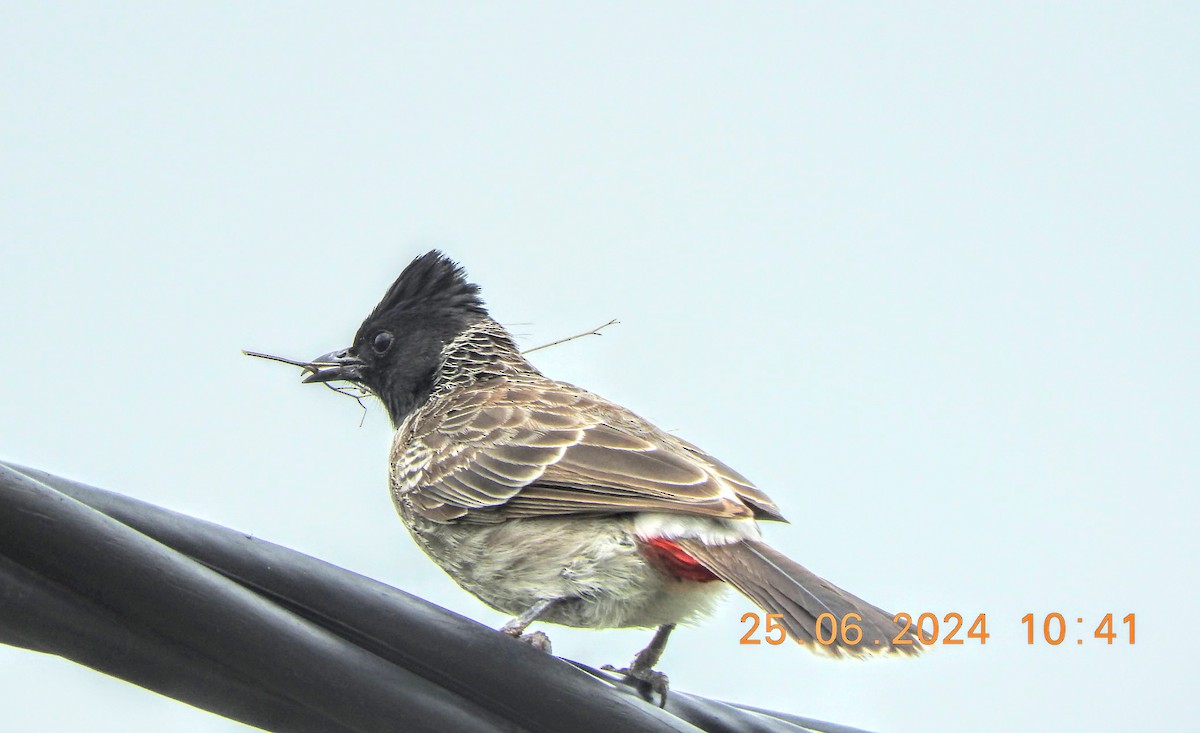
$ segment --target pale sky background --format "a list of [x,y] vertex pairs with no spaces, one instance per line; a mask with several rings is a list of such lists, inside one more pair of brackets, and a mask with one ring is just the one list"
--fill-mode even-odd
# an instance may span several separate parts
[[[922,659],[851,663],[820,660],[796,647],[739,647],[749,602],[732,599],[705,625],[675,634],[662,665],[678,689],[885,732],[956,731],[1184,729],[1196,724],[1191,624],[1200,602],[1197,584],[1200,268],[1200,7],[1193,3],[728,3],[584,4],[8,3],[0,14],[0,345],[0,456],[246,531],[387,582],[493,626],[505,620],[460,590],[412,545],[386,494],[387,419],[318,387],[299,385],[296,370],[242,357],[243,347],[305,358],[342,346],[405,263],[435,245],[463,262],[497,317],[531,346],[619,317],[608,334],[536,354],[542,370],[618,401],[719,456],[770,492],[794,523],[767,529],[770,541],[817,572],[891,611],[988,614],[989,643],[939,648]],[[0,647],[0,711],[12,731],[239,731],[247,728],[61,660]],[[557,653],[594,665],[627,662],[649,633],[548,628]],[[1067,644],[1027,646],[1020,617],[1058,611],[1071,621]],[[1137,644],[1106,646],[1090,633],[1104,613],[1137,613]]]

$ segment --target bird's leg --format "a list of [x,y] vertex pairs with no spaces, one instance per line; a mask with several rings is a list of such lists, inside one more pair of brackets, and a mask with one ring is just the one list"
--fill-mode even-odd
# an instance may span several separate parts
[[657,629],[653,638],[647,647],[635,655],[634,659],[628,668],[617,670],[611,665],[605,665],[602,669],[624,675],[628,679],[636,680],[640,692],[648,701],[652,701],[652,693],[657,692],[660,697],[660,707],[665,706],[669,685],[669,679],[665,674],[653,669],[660,659],[663,653],[670,634],[675,627],[675,624],[664,624]]
[[541,599],[523,613],[507,622],[499,631],[519,639],[547,653],[552,653],[549,637],[543,632],[539,631],[528,634],[523,634],[526,628],[562,599]]
[[550,607],[556,603],[557,599],[542,599],[537,602],[531,607],[523,613],[507,622],[500,630],[505,633],[516,637],[520,637],[526,628],[534,621],[546,612]]
[[636,654],[630,668],[631,673],[635,674],[651,671],[661,658],[671,632],[675,629],[675,624],[664,624],[657,629],[649,645],[644,649]]

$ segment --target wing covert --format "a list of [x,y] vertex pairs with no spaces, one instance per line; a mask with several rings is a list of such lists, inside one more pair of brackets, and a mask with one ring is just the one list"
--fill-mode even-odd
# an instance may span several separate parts
[[575,514],[604,514],[641,511],[676,512],[728,518],[745,517],[780,518],[776,506],[746,479],[693,446],[664,433],[619,407],[572,386],[548,381],[549,389],[491,384],[464,389],[402,427],[393,446],[393,496],[403,507],[434,521],[496,522],[511,518]]

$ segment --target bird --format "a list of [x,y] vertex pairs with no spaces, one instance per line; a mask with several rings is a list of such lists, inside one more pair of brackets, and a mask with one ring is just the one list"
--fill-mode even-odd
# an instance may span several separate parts
[[648,696],[657,690],[665,705],[668,677],[656,668],[673,628],[709,615],[729,588],[737,589],[782,626],[785,635],[816,652],[839,657],[916,654],[923,648],[914,628],[899,624],[890,614],[809,571],[763,541],[760,523],[787,523],[776,503],[744,476],[700,448],[656,426],[626,408],[579,387],[547,377],[526,359],[510,332],[490,316],[476,284],[469,282],[463,267],[437,249],[416,257],[399,275],[356,332],[350,346],[304,362],[306,383],[348,382],[380,400],[394,429],[388,481],[393,503],[417,545],[461,587],[510,619],[500,631],[549,651],[545,633],[524,633],[534,621],[575,627],[656,629],[649,645],[617,672]]

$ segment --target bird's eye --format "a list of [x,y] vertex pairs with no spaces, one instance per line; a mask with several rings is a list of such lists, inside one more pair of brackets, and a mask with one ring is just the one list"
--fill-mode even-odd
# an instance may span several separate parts
[[393,337],[391,333],[387,332],[381,332],[375,336],[372,347],[376,354],[381,355],[385,354],[390,348],[393,342]]

